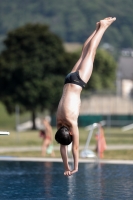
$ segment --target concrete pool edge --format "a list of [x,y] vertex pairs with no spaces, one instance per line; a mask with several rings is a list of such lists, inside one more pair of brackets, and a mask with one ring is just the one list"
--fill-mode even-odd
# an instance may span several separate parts
[[[30,161],[35,162],[33,161],[38,162],[62,162],[62,159],[60,158],[44,158],[28,157],[8,157],[4,156],[6,157],[2,156],[4,157],[0,157],[0,161]],[[98,159],[100,160],[96,159],[98,160],[94,159],[79,159],[79,163],[99,163],[103,164],[101,163],[105,164],[103,163],[108,164],[133,164],[133,160],[110,160]],[[70,162],[73,160],[69,159],[69,163]]]

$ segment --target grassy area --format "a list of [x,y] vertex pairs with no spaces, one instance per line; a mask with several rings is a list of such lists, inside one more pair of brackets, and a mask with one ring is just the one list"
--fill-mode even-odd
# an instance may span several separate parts
[[[104,155],[104,159],[122,160],[133,160],[133,150],[113,150],[111,151],[105,151]],[[44,158],[41,156],[41,152],[37,151],[28,151],[24,152],[16,152],[4,153],[0,153],[0,156],[8,156],[23,157],[33,157],[42,158],[40,157]],[[58,158],[62,157],[60,156],[60,152],[58,151],[55,152],[55,157]],[[46,157],[50,157],[47,153]]]
[[37,146],[41,145],[41,141],[42,142],[40,137],[39,136],[39,132],[37,131],[30,131],[22,132],[18,132],[11,130],[7,130],[10,131],[10,135],[6,136],[4,135],[0,136],[1,140],[0,141],[0,147],[11,147],[15,146],[13,147],[20,146]]
[[109,150],[111,151],[105,151],[104,158],[105,159],[113,159],[118,160],[116,159],[120,160],[118,159],[123,160],[133,160],[133,150],[111,150],[113,151]]
[[[18,147],[29,146],[27,147],[34,146],[41,147],[42,143],[42,139],[39,136],[39,132],[37,131],[31,131],[21,132],[19,133],[15,131],[15,115],[8,115],[8,114],[4,106],[0,103],[0,128],[1,132],[3,130],[11,132],[9,136],[0,136],[0,147]],[[114,145],[121,144],[127,144],[132,145],[133,143],[133,131],[121,132],[123,131],[119,128],[105,128],[105,136],[107,144],[107,145],[112,144],[116,144]],[[126,159],[133,160],[133,150],[117,150],[108,151],[110,150],[106,151],[105,150],[104,158],[107,159]],[[20,156],[33,157],[41,157],[41,152],[39,151],[29,151],[27,152],[14,152],[0,153],[0,156],[15,156],[22,157]],[[84,146],[86,142],[88,134],[88,133],[84,128],[80,128],[80,145]],[[20,121],[22,122],[26,120],[26,119],[30,119],[30,113],[26,113],[20,116]],[[96,145],[95,135],[95,131],[91,140],[90,145]],[[56,157],[60,157],[60,155],[59,151],[56,151]],[[54,146],[58,145],[55,140],[54,142]],[[55,133],[56,129],[54,127],[53,129],[53,133]],[[46,156],[49,157],[49,155]]]
[[[15,125],[16,121],[16,117],[15,114],[9,115],[6,110],[6,109],[2,103],[0,103],[0,130],[6,130],[4,131],[11,129],[9,130],[15,129],[16,123]],[[19,117],[20,123],[26,122],[25,121],[30,119],[30,117],[31,117],[29,112],[25,112],[25,113],[20,115]],[[15,107],[14,110],[15,112]]]
[[0,105],[0,130],[5,130],[9,128],[14,128],[15,126],[15,115],[11,115],[11,117],[7,112],[5,108],[2,104],[1,102]]
[[[13,152],[1,154],[0,152],[0,156],[4,156],[2,155],[6,156],[21,157],[30,157],[43,158],[43,156],[42,156],[40,151],[27,151],[23,152]],[[60,153],[61,152],[57,151],[56,150],[55,155],[56,158],[60,158],[61,156],[60,157]],[[45,158],[46,156],[47,158],[52,156],[48,155],[50,154],[46,154]]]
[[[42,140],[41,139],[39,136],[39,131],[33,131],[17,132],[13,130],[7,130],[10,131],[10,135],[8,136],[0,136],[0,147],[19,146],[36,146],[41,145]],[[113,128],[111,129],[111,133],[108,133],[108,129],[106,127],[105,130],[105,136],[107,144],[133,144],[133,132],[132,130],[127,132],[122,132],[120,128]],[[80,136],[80,145],[85,145],[86,139],[87,141],[88,132],[83,128],[79,128]],[[95,137],[95,133],[97,132],[94,132],[94,133],[91,140],[90,145],[94,145],[96,142]],[[56,131],[56,128],[53,128],[53,133],[57,132]],[[55,142],[57,141],[54,141],[54,145],[59,145]]]
[[[37,131],[31,131],[21,132],[19,133],[13,130],[7,130],[10,131],[10,135],[8,136],[0,136],[0,147],[16,147],[21,146],[19,147],[26,146],[37,146],[41,147],[42,143],[42,141],[40,137],[39,136],[39,132]],[[120,128],[110,128],[112,129],[105,128],[105,136],[107,144],[107,145],[112,144],[127,144],[132,145],[133,143],[133,131],[123,132],[122,132]],[[118,159],[133,160],[133,150],[107,150],[104,155],[104,159]],[[20,156],[33,157],[41,157],[41,152],[39,151],[29,151],[27,152],[14,152],[0,153],[0,156],[15,156],[22,157]],[[80,145],[84,146],[87,139],[88,133],[84,128],[80,128]],[[95,131],[91,140],[90,145],[94,145],[96,144],[95,135]],[[60,157],[60,155],[59,151],[56,151],[55,154],[56,157]],[[58,146],[58,145],[55,140],[54,142],[54,146]],[[55,130],[57,129],[53,128],[53,132],[57,131]],[[46,156],[49,157],[49,155]]]

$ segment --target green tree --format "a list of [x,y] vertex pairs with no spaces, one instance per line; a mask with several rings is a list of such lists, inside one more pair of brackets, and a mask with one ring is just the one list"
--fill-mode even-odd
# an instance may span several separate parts
[[112,56],[111,54],[104,50],[100,49],[97,52],[94,62],[93,72],[91,77],[87,86],[87,89],[98,91],[107,89],[111,89],[113,90],[115,89],[116,71],[116,66],[117,68],[116,62]]
[[69,70],[74,63],[76,58],[70,54],[65,52],[61,39],[50,31],[48,26],[36,24],[35,25],[28,24],[24,26],[8,33],[7,37],[4,42],[5,46],[5,50],[1,53],[0,58],[0,91],[1,101],[5,104],[6,108],[9,113],[13,113],[16,104],[20,105],[21,110],[29,110],[32,114],[33,124],[33,128],[35,128],[35,118],[37,110],[42,110],[46,108],[53,112],[57,106],[60,96],[64,80],[64,76]]

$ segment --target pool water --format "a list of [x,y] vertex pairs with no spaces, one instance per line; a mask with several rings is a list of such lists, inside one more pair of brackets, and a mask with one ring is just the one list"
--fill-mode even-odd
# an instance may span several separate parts
[[42,162],[8,161],[0,161],[0,200],[63,200],[128,200],[133,199],[133,165],[115,164],[105,164],[83,163],[79,163],[79,172],[70,177],[65,177],[63,174],[63,163]]

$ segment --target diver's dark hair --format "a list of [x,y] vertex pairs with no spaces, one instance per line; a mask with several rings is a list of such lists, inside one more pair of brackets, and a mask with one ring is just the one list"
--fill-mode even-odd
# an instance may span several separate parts
[[72,141],[72,135],[69,134],[69,131],[67,127],[63,126],[60,128],[59,128],[55,135],[55,140],[59,143],[63,145],[69,145]]

